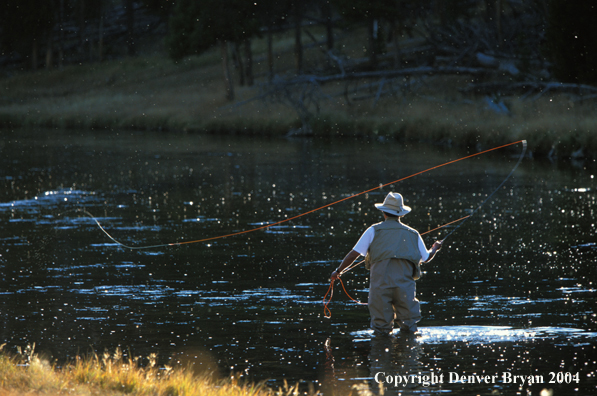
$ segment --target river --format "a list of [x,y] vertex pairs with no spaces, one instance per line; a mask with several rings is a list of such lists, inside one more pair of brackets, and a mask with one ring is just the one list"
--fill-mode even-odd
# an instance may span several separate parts
[[[374,206],[390,191],[401,192],[412,211],[402,220],[422,233],[469,214],[498,187],[519,160],[520,144],[451,164],[360,195],[272,227],[223,238],[217,238],[281,221],[469,154],[462,149],[422,144],[410,145],[352,140],[296,140],[120,131],[47,131],[3,131],[1,140],[0,259],[0,341],[10,351],[35,343],[37,352],[59,363],[78,355],[122,349],[126,355],[145,357],[157,352],[161,364],[186,365],[224,377],[232,375],[278,387],[285,381],[332,395],[349,391],[394,394],[539,394],[544,389],[553,389],[555,394],[594,394],[597,390],[597,267],[595,164],[552,163],[526,157],[510,179],[479,210],[447,239],[444,246],[416,284],[423,316],[418,337],[399,335],[394,339],[371,338],[367,308],[350,301],[336,285],[329,319],[324,317],[322,299],[329,286],[329,275],[368,226],[382,219]],[[367,300],[368,274],[362,266],[343,276],[348,291],[355,299]],[[453,225],[424,235],[427,247],[453,229]]]

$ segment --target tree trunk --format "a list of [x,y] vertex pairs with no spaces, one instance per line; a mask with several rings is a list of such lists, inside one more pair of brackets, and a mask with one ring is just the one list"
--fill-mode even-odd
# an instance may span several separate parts
[[32,62],[31,65],[33,70],[37,70],[38,58],[38,43],[36,39],[34,39],[32,44],[31,61]]
[[136,52],[135,44],[134,39],[134,0],[126,0],[125,6],[126,8],[126,16],[127,38],[127,55],[134,56]]
[[303,8],[301,1],[295,3],[295,17],[294,15],[295,23],[295,45],[294,52],[296,64],[297,74],[302,74],[303,68],[303,57],[302,34],[302,30]]
[[378,21],[375,19],[371,19],[369,25],[369,56],[371,66],[373,69],[377,69],[377,62],[378,64],[377,55],[377,45],[378,25]]
[[322,6],[322,12],[325,22],[327,37],[326,43],[328,52],[334,48],[334,39],[333,28],[332,11],[331,6],[329,2],[324,2]]
[[272,81],[274,73],[274,69],[273,46],[273,30],[271,24],[269,27],[268,25],[267,36],[267,52],[268,74],[268,81]]
[[58,60],[58,64],[59,68],[63,68],[64,52],[64,42],[65,38],[64,25],[64,0],[60,0],[59,19],[59,37]]
[[88,41],[88,51],[89,61],[93,62],[93,61],[95,57],[93,43],[93,36],[90,34]]
[[244,87],[245,83],[245,67],[243,59],[241,55],[240,43],[236,41],[233,44],[233,60],[236,70],[237,68],[239,79],[239,85]]
[[399,22],[392,21],[391,24],[392,38],[394,50],[394,55],[393,60],[394,64],[394,68],[396,68],[400,67],[401,63],[401,56],[400,45],[399,41],[400,35],[398,25]]
[[103,0],[100,0],[100,15],[99,19],[98,38],[98,62],[102,62],[103,60],[103,39],[104,21],[103,4]]
[[78,12],[79,12],[78,18],[79,32],[79,47],[78,51],[81,56],[81,60],[83,60],[84,49],[85,45],[85,0],[79,0],[79,8]]
[[52,69],[53,65],[53,36],[52,32],[49,32],[48,35],[47,39],[46,54],[45,65],[47,70],[48,70]]
[[251,44],[251,39],[245,39],[244,42],[245,68],[246,82],[248,86],[254,86],[253,66],[253,62]]
[[496,35],[495,37],[497,41],[497,50],[502,44],[502,35],[501,22],[502,4],[501,0],[485,0],[486,10],[486,19],[489,26],[494,25],[496,30]]
[[502,4],[501,0],[496,0],[496,6],[495,4],[496,10],[495,14],[496,20],[496,27],[497,33],[498,47],[502,46],[502,31],[501,20],[502,8]]
[[226,40],[220,40],[220,45],[222,61],[223,70],[225,87],[226,93],[226,100],[230,101],[234,100],[234,89],[231,78],[230,73],[229,65],[228,44]]

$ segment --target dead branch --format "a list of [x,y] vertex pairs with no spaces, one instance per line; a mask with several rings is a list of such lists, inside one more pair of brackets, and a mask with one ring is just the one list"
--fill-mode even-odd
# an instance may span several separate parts
[[588,94],[597,94],[597,87],[584,84],[578,84],[554,82],[543,82],[529,81],[525,82],[508,83],[502,82],[492,82],[473,84],[459,90],[463,93],[492,94],[511,95],[524,92],[523,99],[529,96],[533,93],[537,93],[530,99],[535,100],[549,92],[556,92],[573,94],[587,98],[594,97]]
[[487,70],[482,68],[462,67],[440,67],[422,66],[422,67],[365,72],[359,72],[339,74],[326,76],[306,75],[302,75],[292,79],[285,80],[285,85],[294,85],[307,83],[324,85],[323,84],[340,81],[392,78],[405,76],[428,75],[451,74],[459,75],[460,74],[476,75],[478,76],[486,74]]

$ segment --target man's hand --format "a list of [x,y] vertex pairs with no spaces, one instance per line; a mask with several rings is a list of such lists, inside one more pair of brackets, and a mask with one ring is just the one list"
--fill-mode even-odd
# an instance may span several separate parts
[[340,278],[340,274],[335,270],[336,271],[333,271],[330,277],[330,281],[334,282],[335,281]]
[[435,241],[432,247],[433,250],[436,251],[440,250],[442,246],[443,241]]
[[435,241],[430,250],[428,259],[424,262],[426,263],[432,260],[436,253],[441,249],[443,243],[443,239],[442,241]]
[[351,250],[345,257],[342,262],[340,266],[331,274],[330,279],[332,282],[340,278],[340,275],[342,271],[343,271],[353,263],[360,255],[359,253],[353,250]]

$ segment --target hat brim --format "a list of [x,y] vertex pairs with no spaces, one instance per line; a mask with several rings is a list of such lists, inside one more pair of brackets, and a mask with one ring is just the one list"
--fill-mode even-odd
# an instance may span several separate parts
[[403,216],[411,212],[412,209],[409,207],[404,205],[402,209],[402,211],[398,212],[397,210],[387,207],[382,204],[374,204],[377,209],[383,212],[384,212],[398,216]]

